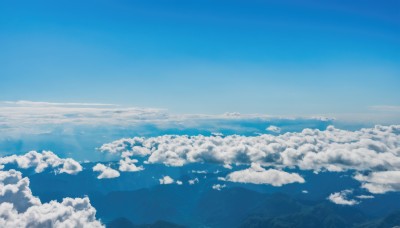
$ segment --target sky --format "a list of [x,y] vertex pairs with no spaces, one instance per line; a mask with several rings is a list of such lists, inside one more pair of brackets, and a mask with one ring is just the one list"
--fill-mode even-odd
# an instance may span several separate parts
[[[258,218],[275,224],[302,224],[322,227],[327,224],[349,227],[357,223],[375,226],[378,222],[393,221],[394,216],[383,219],[379,218],[400,208],[400,159],[400,1],[344,0],[317,1],[258,0],[13,0],[0,2],[0,227],[50,226],[89,227],[102,227],[117,218],[125,218],[136,224],[148,224],[164,220],[192,227],[252,227],[251,223],[266,227]],[[348,214],[357,214],[356,222],[348,221]],[[274,197],[272,193],[285,194],[293,198]],[[337,215],[330,204],[340,205]],[[315,216],[314,211],[322,212],[323,216]],[[264,195],[273,200],[265,202]],[[270,220],[272,214],[279,220]]]
[[29,101],[107,103],[139,107],[163,108],[172,113],[194,113],[217,114],[228,112],[257,113],[276,115],[313,115],[317,114],[354,115],[379,110],[400,110],[400,3],[396,1],[332,1],[322,4],[318,1],[264,1],[184,0],[166,1],[160,0],[138,1],[31,1],[19,0],[0,2],[0,101]]

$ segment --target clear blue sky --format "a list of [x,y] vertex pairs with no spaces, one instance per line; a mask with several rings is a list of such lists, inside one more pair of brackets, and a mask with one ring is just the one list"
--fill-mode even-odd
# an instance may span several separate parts
[[400,106],[400,0],[381,1],[357,0],[351,1],[256,1],[183,0],[107,1],[58,0],[44,1],[16,0],[0,2],[0,100],[23,100],[65,102],[98,102],[147,107],[166,108],[172,112],[189,113],[215,113],[232,112],[300,115],[304,114],[343,113],[362,112],[375,105]]

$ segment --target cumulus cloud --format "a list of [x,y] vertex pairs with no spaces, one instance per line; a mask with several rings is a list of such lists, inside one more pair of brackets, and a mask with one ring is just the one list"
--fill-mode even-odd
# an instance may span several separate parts
[[348,199],[348,195],[352,193],[352,190],[344,190],[340,192],[333,193],[330,195],[329,195],[328,199],[332,202],[336,204],[342,205],[346,205],[351,206],[359,203],[359,202],[353,199]]
[[174,180],[169,176],[164,176],[163,178],[159,179],[160,184],[173,184],[174,182]]
[[382,194],[387,192],[396,191],[400,191],[400,171],[381,171],[379,172],[372,172],[367,175],[359,174],[355,175],[354,178],[359,181],[362,182],[362,187],[366,189],[371,193],[376,194]]
[[100,172],[100,174],[96,177],[99,179],[108,179],[115,178],[120,176],[120,173],[116,170],[115,170],[110,167],[103,165],[105,164],[98,163],[91,169],[96,172]]
[[13,155],[0,158],[0,165],[12,164],[16,164],[20,168],[25,169],[30,168],[34,168],[35,172],[39,173],[43,172],[46,168],[55,168],[56,172],[63,173],[72,174],[76,174],[82,171],[82,166],[76,161],[70,158],[64,159],[58,157],[57,155],[50,151],[44,151],[40,153],[36,151],[31,151],[23,155]]
[[138,162],[138,160],[134,159],[130,159],[129,157],[125,157],[125,158],[120,160],[119,163],[119,170],[123,172],[135,172],[144,170],[143,166],[137,166],[134,164]]
[[100,221],[96,220],[96,210],[92,207],[88,198],[64,198],[62,202],[52,201],[48,203],[42,204],[39,198],[33,196],[30,188],[29,187],[29,178],[22,178],[22,174],[20,172],[13,170],[8,171],[0,171],[0,227],[85,227],[104,227]]
[[222,189],[226,187],[226,186],[224,183],[223,185],[219,184],[214,184],[212,187],[212,189],[219,191],[223,190]]
[[[210,163],[219,164],[231,169],[233,165],[243,165],[258,164],[264,167],[272,167],[270,170],[257,171],[256,167],[231,173],[236,180],[249,181],[248,177],[253,176],[252,182],[269,183],[260,173],[266,172],[270,176],[278,178],[289,177],[279,170],[297,168],[301,170],[311,170],[315,172],[326,171],[341,172],[350,170],[362,173],[372,173],[367,176],[358,175],[354,178],[362,183],[362,187],[373,193],[384,193],[390,191],[400,191],[400,186],[397,175],[400,169],[400,125],[380,126],[352,131],[338,129],[332,126],[327,127],[326,130],[310,129],[305,129],[300,132],[291,132],[279,135],[266,134],[257,136],[247,136],[231,135],[223,137],[214,135],[208,136],[166,135],[155,137],[143,138],[139,137],[122,139],[103,145],[99,150],[121,155],[122,158],[132,156],[144,157],[147,164],[160,163],[170,166],[181,166],[192,163]],[[293,173],[290,177],[299,182],[305,180]]]
[[108,152],[112,154],[115,154],[124,153],[126,154],[122,156],[124,157],[137,155],[135,156],[145,156],[150,154],[152,152],[143,144],[145,141],[145,139],[141,137],[137,137],[133,138],[124,138],[114,141],[111,143],[104,144],[98,149],[103,152]]
[[82,166],[76,161],[70,158],[66,158],[68,159],[64,159],[63,166],[60,170],[60,173],[75,174],[76,174],[81,171],[82,171]]
[[278,127],[273,125],[270,125],[270,126],[266,128],[266,130],[272,132],[276,133],[280,133],[281,132],[281,128]]
[[296,173],[289,173],[282,171],[274,169],[269,169],[267,170],[261,167],[259,164],[253,163],[250,168],[244,170],[236,171],[231,173],[225,178],[227,181],[243,183],[262,184],[269,184],[273,186],[281,186],[286,184],[295,183],[304,183],[305,181],[301,176]]
[[[324,170],[332,171],[361,170],[400,170],[400,124],[390,126],[377,126],[373,128],[366,128],[356,131],[350,131],[337,129],[332,126],[323,131],[310,129],[305,129],[301,132],[287,133],[276,136],[267,134],[258,136],[246,136],[232,135],[224,137],[214,136],[186,136],[168,135],[146,138],[134,138],[129,141],[133,142],[121,150],[108,150],[111,151],[130,151],[141,156],[148,153],[147,163],[162,163],[169,166],[182,166],[189,163],[201,162],[224,164],[227,168],[234,164],[247,164],[256,163],[266,166],[285,167],[319,171]],[[122,142],[116,141],[106,145],[110,148],[119,148]],[[146,153],[137,152],[140,146]],[[111,146],[116,143],[115,147]]]

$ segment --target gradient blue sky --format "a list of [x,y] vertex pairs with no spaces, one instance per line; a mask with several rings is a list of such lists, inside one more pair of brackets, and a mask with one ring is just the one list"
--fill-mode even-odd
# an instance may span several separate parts
[[225,112],[260,113],[279,115],[304,115],[334,113],[353,113],[368,112],[370,106],[383,105],[400,106],[400,2],[395,0],[383,1],[356,0],[352,1],[257,1],[253,0],[239,1],[204,0],[88,1],[67,0],[47,1],[14,0],[0,2],[0,100],[26,100],[60,102],[93,102],[112,103],[135,106],[164,108],[177,113],[221,113]]

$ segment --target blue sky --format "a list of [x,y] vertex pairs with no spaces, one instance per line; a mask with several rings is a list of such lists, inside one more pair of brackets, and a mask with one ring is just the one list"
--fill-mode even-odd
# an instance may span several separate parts
[[59,102],[90,102],[113,103],[133,106],[165,108],[174,113],[222,113],[226,112],[261,113],[276,115],[298,115],[358,113],[369,112],[371,106],[400,106],[400,3],[396,1],[331,1],[323,4],[318,1],[305,1],[300,4],[293,1],[171,1],[151,0],[150,1],[7,1],[0,3],[0,62],[0,100],[25,100]]

